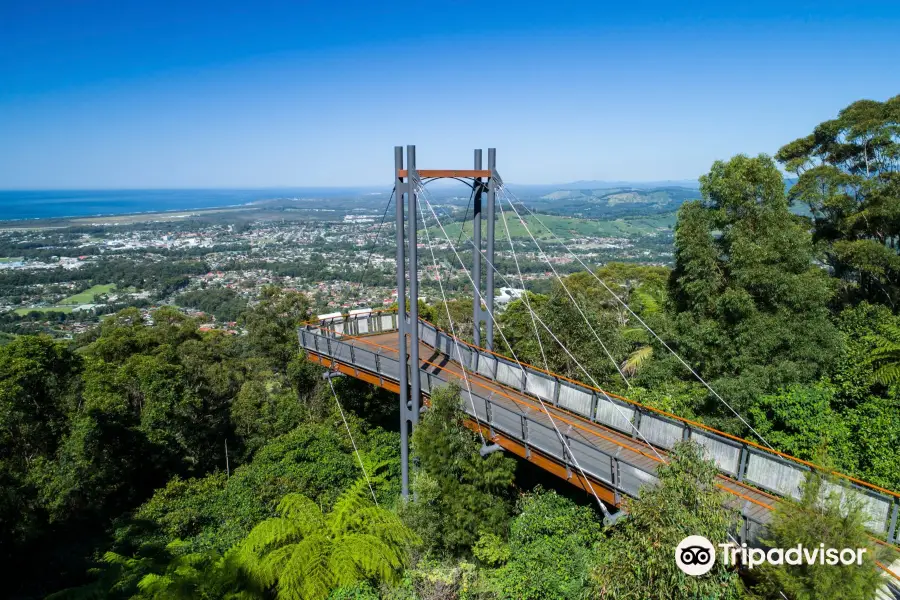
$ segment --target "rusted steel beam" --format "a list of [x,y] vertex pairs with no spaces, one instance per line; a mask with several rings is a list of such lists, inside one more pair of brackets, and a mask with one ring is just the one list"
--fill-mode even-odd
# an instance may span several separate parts
[[[491,171],[482,169],[454,170],[423,170],[421,169],[416,172],[420,178],[486,178],[491,177]],[[408,169],[400,169],[398,172],[398,178],[404,178],[408,177]]]

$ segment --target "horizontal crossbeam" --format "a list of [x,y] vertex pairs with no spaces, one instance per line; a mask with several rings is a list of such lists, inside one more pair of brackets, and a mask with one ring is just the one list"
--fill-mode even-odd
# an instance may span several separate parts
[[[486,178],[491,177],[491,171],[482,169],[454,170],[425,170],[419,169],[417,172],[420,178]],[[408,169],[400,169],[398,172],[398,178],[404,178],[408,177]]]

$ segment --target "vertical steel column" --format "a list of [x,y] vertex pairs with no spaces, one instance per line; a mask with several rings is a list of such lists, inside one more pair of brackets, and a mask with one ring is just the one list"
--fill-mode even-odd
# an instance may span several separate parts
[[[473,292],[473,341],[476,346],[481,346],[481,327],[482,313],[479,297],[482,279],[481,274],[481,265],[482,261],[481,250],[482,245],[481,240],[482,207],[481,194],[481,179],[475,179],[473,183],[474,187],[473,194],[473,257],[472,278],[476,288]],[[482,150],[477,148],[474,152],[474,168],[479,171],[482,167]],[[462,223],[463,228],[466,223]]]
[[404,209],[403,195],[407,185],[399,175],[399,171],[403,169],[403,146],[395,146],[394,150],[395,162],[395,193],[397,282],[399,353],[399,383],[401,454],[401,489],[402,497],[408,497],[409,491],[409,450],[408,427],[408,391],[407,372],[405,366],[407,358],[405,308],[406,288],[405,282],[406,272],[405,262]]
[[415,145],[407,145],[408,176],[407,215],[409,226],[408,237],[410,317],[410,325],[408,329],[410,336],[410,392],[409,413],[410,431],[418,423],[420,410],[421,399],[419,351],[418,312],[418,273],[417,250],[417,196],[415,188],[418,182],[416,167]]
[[487,263],[488,263],[485,299],[487,316],[486,323],[486,349],[494,350],[493,312],[494,292],[494,270],[490,265],[494,265],[495,219],[495,196],[496,188],[494,174],[496,167],[496,148],[488,148],[488,169],[492,172],[488,183],[487,204]]

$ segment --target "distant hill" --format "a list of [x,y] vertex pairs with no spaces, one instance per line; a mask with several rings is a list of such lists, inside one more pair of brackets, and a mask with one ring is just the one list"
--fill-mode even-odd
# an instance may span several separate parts
[[518,197],[533,208],[542,212],[567,216],[594,218],[605,218],[669,213],[677,210],[683,202],[700,197],[698,189],[677,186],[642,188],[620,186],[601,188],[580,188],[544,190],[539,195],[532,189],[533,195],[521,193]]
[[671,180],[649,181],[604,181],[596,180],[578,181],[558,186],[562,189],[574,189],[595,188],[599,189],[622,188],[647,189],[669,187],[680,187],[692,189],[699,189],[699,182],[696,178],[692,180]]

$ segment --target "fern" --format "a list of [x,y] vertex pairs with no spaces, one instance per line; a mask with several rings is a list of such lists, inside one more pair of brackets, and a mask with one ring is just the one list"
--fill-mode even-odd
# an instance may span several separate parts
[[653,353],[653,349],[652,346],[647,345],[639,348],[630,354],[627,359],[623,362],[622,367],[623,372],[629,376],[633,376],[645,361],[652,357]]
[[[399,572],[407,564],[409,547],[419,542],[416,536],[406,528],[395,514],[374,504],[366,480],[359,480],[340,496],[329,514],[325,515],[310,499],[298,494],[287,495],[276,508],[279,515],[257,525],[235,551],[241,565],[259,586],[273,590],[279,600],[323,600],[336,588],[354,585],[362,581],[395,582],[399,580]],[[379,471],[377,464],[372,472]]]
[[876,380],[886,385],[890,385],[900,380],[900,340],[900,327],[889,325],[883,328],[884,335],[872,335],[867,338],[874,346],[869,358],[869,363],[875,368],[874,375]]

